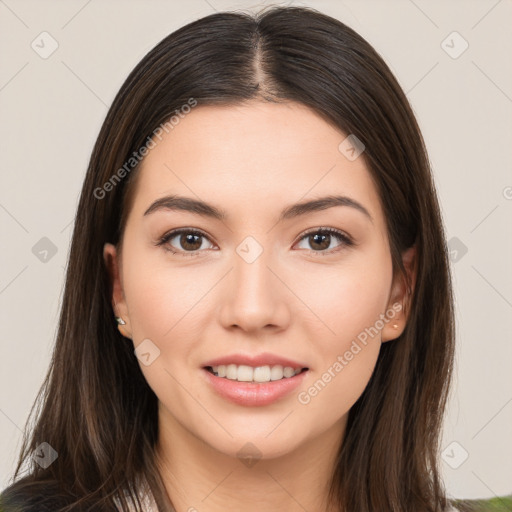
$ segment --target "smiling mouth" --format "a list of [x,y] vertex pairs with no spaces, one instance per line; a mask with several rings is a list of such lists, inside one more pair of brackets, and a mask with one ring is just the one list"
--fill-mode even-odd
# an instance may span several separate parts
[[280,365],[270,365],[255,367],[245,365],[227,364],[229,365],[210,366],[206,366],[205,369],[217,377],[223,378],[239,382],[258,383],[266,383],[288,379],[309,370],[307,367],[303,368],[284,367]]

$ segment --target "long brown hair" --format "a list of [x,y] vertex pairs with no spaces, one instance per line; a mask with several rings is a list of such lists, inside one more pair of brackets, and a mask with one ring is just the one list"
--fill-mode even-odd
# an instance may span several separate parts
[[[92,153],[76,215],[57,336],[50,367],[30,414],[38,413],[33,429],[27,422],[25,438],[11,487],[4,494],[5,503],[18,497],[37,503],[40,511],[47,502],[51,510],[112,510],[117,495],[127,511],[123,490],[130,490],[141,476],[149,483],[161,511],[165,509],[166,495],[155,461],[155,446],[158,436],[157,398],[144,379],[133,350],[117,330],[112,309],[110,283],[101,252],[106,242],[119,243],[134,187],[137,165],[109,187],[103,187],[156,130],[192,98],[200,105],[217,104],[235,105],[249,99],[277,102],[292,100],[308,106],[346,134],[353,134],[365,144],[364,156],[379,193],[386,219],[394,272],[407,278],[400,254],[416,243],[418,259],[416,281],[410,303],[406,329],[398,339],[382,345],[374,372],[365,390],[350,411],[346,432],[338,454],[330,488],[332,501],[342,512],[441,512],[448,505],[438,466],[440,431],[450,385],[454,354],[454,327],[452,287],[442,220],[425,146],[415,117],[406,97],[387,65],[370,44],[346,25],[309,7],[270,7],[255,15],[236,12],[218,13],[196,20],[167,36],[143,58],[126,79],[107,114]],[[31,457],[41,442],[47,442],[58,454],[57,460],[44,470]],[[24,463],[29,466],[25,477],[15,482]]]

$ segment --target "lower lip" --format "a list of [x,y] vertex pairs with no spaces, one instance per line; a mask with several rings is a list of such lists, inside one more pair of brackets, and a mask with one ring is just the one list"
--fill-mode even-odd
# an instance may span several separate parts
[[224,398],[236,404],[244,406],[262,406],[270,404],[286,396],[298,387],[302,382],[308,370],[302,372],[292,377],[282,379],[263,383],[241,382],[223,377],[218,377],[203,367],[202,371],[216,392]]

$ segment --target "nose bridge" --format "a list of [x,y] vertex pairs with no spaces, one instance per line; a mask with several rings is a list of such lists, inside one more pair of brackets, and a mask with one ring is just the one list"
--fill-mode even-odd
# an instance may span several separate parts
[[265,247],[253,237],[246,237],[237,247],[233,259],[233,270],[230,274],[229,291],[223,304],[223,321],[226,326],[237,325],[247,330],[253,330],[267,325],[282,326],[288,319],[286,300],[283,294],[283,285],[275,275],[273,252],[270,247]]

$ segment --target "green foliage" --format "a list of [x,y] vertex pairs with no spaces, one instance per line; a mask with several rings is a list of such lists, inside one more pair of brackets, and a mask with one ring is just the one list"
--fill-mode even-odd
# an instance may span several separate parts
[[497,497],[487,500],[452,500],[453,505],[461,512],[512,512],[512,494],[507,496]]

